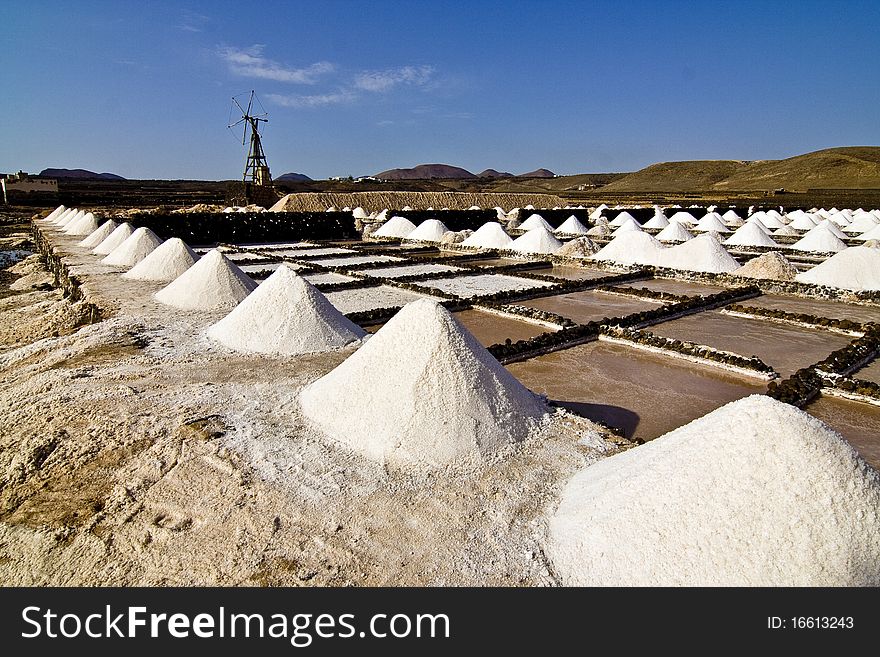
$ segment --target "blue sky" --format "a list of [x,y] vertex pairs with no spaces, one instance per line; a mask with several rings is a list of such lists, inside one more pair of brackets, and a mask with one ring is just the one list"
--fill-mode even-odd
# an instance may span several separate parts
[[232,96],[254,88],[270,116],[263,137],[273,175],[294,171],[317,177],[371,174],[389,168],[441,161],[477,172],[488,167],[519,173],[545,166],[559,173],[635,170],[656,161],[691,159],[771,159],[839,145],[880,145],[880,58],[876,39],[880,2],[863,2],[653,2],[312,1],[308,2],[24,2],[0,0],[4,20],[0,25],[0,171],[37,170],[53,166],[109,171],[131,178],[233,179],[239,177],[246,152],[226,127]]

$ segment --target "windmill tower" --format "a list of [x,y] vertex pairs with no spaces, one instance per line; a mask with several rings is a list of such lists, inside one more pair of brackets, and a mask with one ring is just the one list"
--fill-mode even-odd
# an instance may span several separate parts
[[227,127],[231,129],[243,124],[242,146],[247,142],[248,129],[250,128],[250,145],[243,176],[243,182],[259,186],[266,186],[271,184],[271,175],[263,148],[259,128],[259,122],[268,122],[268,114],[264,111],[259,114],[254,114],[254,102],[260,104],[252,89],[245,109],[236,97],[231,98],[234,104],[242,114],[241,118]]

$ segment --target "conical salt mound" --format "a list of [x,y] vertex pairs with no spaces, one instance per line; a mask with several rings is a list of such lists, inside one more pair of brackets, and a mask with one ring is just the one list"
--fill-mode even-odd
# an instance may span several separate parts
[[761,222],[769,229],[775,229],[781,227],[785,225],[782,221],[779,214],[777,212],[770,210],[772,211],[765,212],[761,218]]
[[808,232],[799,240],[789,247],[796,250],[824,253],[835,253],[843,250],[847,247],[845,243],[836,236],[829,230],[823,226],[816,226]]
[[667,226],[656,235],[656,239],[662,242],[684,242],[694,238],[694,236],[686,229],[682,223],[678,222],[670,222]]
[[611,222],[610,220],[609,225],[613,228],[617,228],[623,225],[629,221],[636,221],[634,217],[630,213],[626,211],[621,211]]
[[450,230],[442,222],[436,219],[429,219],[424,221],[414,230],[408,234],[407,239],[412,240],[435,242],[439,242],[444,234]]
[[127,272],[122,275],[125,279],[164,282],[172,281],[189,269],[200,258],[181,238],[172,238],[165,241]]
[[689,241],[664,249],[659,265],[673,269],[713,273],[729,273],[739,268],[739,263],[731,256],[711,233],[706,233]]
[[496,249],[509,249],[513,241],[511,237],[506,233],[500,223],[496,222],[487,222],[462,242],[462,246]]
[[215,310],[230,309],[236,306],[252,291],[257,287],[256,283],[237,266],[226,258],[220,251],[213,249],[203,256],[189,269],[161,290],[155,294],[155,298],[164,304],[187,310]]
[[721,233],[727,233],[731,231],[728,228],[717,213],[711,212],[713,213],[708,213],[701,218],[695,227],[694,230],[705,232],[714,231]]
[[62,204],[55,209],[48,215],[44,218],[42,220],[46,222],[52,222],[56,220],[67,208]]
[[71,214],[77,212],[71,208],[67,208],[59,213],[50,221],[47,216],[47,221],[54,226],[59,226],[64,219]]
[[528,231],[538,227],[542,227],[549,231],[553,230],[549,223],[539,214],[531,214],[519,227],[520,230]]
[[558,235],[585,235],[589,230],[578,220],[576,216],[572,215],[562,223],[554,232]]
[[653,217],[643,225],[643,228],[654,229],[663,229],[667,227],[670,223],[667,217],[661,212],[657,211]]
[[661,261],[666,249],[656,238],[643,231],[629,231],[616,237],[590,258],[594,260],[609,261],[621,264],[635,264],[661,266]]
[[86,214],[84,211],[74,209],[73,211],[60,219],[56,224],[60,228],[65,228],[82,217]]
[[880,478],[837,433],[805,412],[766,396],[754,395],[732,403],[648,443],[592,464],[571,477],[562,492],[560,503],[550,518],[546,551],[565,586],[880,586]]
[[88,248],[93,248],[97,246],[118,227],[117,223],[112,219],[108,219],[78,244],[78,246]]
[[869,213],[864,213],[856,216],[850,224],[843,229],[843,232],[854,234],[862,234],[873,229],[879,225],[880,225],[880,221],[873,215]]
[[816,227],[823,227],[828,230],[833,234],[840,239],[845,239],[848,237],[840,228],[837,224],[830,220],[826,219],[819,223]]
[[857,291],[870,290],[880,290],[880,249],[863,246],[846,248],[813,268],[797,275],[796,280],[800,282],[809,283]]
[[107,255],[129,238],[135,230],[132,225],[126,222],[120,225],[97,246],[91,252],[98,255]]
[[372,237],[403,238],[408,237],[417,227],[409,220],[403,217],[397,216],[393,216],[380,227],[379,229],[372,233]]
[[686,211],[678,211],[669,218],[670,222],[676,222],[694,225],[698,222],[693,215]]
[[243,352],[288,355],[322,352],[342,347],[364,337],[365,331],[349,320],[332,305],[324,295],[287,265],[282,265],[226,316],[208,329],[208,336],[232,349]]
[[624,222],[617,227],[615,229],[610,235],[614,237],[627,232],[641,232],[642,228],[640,224],[634,219],[630,218],[630,219]]
[[728,238],[722,242],[726,245],[741,246],[774,247],[778,248],[779,245],[766,233],[757,222],[749,220],[744,225],[739,228]]
[[742,225],[743,221],[739,215],[735,210],[731,208],[725,212],[722,216],[722,220],[729,226],[738,226]]
[[771,251],[754,258],[732,273],[738,276],[759,279],[765,279],[786,281],[795,279],[798,271],[780,252]]
[[773,231],[772,233],[774,236],[787,237],[794,237],[799,236],[799,232],[793,228],[789,225],[786,225]]
[[870,230],[855,238],[856,239],[864,241],[880,239],[880,224]]
[[101,260],[102,264],[120,267],[132,267],[141,261],[162,243],[161,239],[148,228],[142,227],[137,229],[123,242]]
[[490,453],[506,443],[522,440],[547,412],[545,404],[516,380],[447,310],[434,301],[423,299],[406,305],[360,349],[328,374],[303,389],[299,396],[304,415],[332,437],[373,460],[394,465],[442,466],[464,456]]
[[64,233],[73,236],[87,236],[94,232],[99,227],[99,223],[95,216],[90,211],[81,218],[67,225],[64,229]]
[[562,247],[562,243],[546,228],[542,226],[539,226],[530,230],[513,241],[509,247],[512,250],[525,253],[552,254]]

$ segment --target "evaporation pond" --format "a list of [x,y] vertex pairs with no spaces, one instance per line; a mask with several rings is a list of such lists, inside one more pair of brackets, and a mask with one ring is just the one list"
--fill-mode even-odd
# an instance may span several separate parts
[[880,469],[880,406],[827,395],[822,395],[803,409],[837,430],[875,469]]
[[826,317],[834,319],[845,319],[856,322],[875,322],[880,323],[880,306],[874,306],[851,304],[835,301],[816,300],[782,295],[769,294],[740,302],[741,305],[771,308],[791,313],[807,314],[820,317]]
[[616,272],[594,268],[570,266],[554,266],[544,268],[529,270],[534,273],[546,276],[551,276],[559,279],[576,281],[583,280],[591,280],[604,277],[613,276]]
[[[487,347],[494,344],[503,343],[509,338],[513,342],[528,339],[553,330],[547,327],[510,317],[473,309],[453,313],[456,318],[482,345]],[[372,325],[364,328],[371,333],[375,333],[383,325]]]
[[527,387],[586,417],[623,430],[625,436],[650,440],[706,414],[727,403],[751,394],[766,392],[766,382],[712,367],[603,341],[597,341],[508,365],[508,369]]
[[411,301],[422,298],[427,296],[385,285],[379,286],[342,290],[326,293],[327,298],[342,313],[362,312],[381,308],[400,307]]
[[647,299],[637,299],[591,290],[526,300],[517,304],[555,313],[579,323],[586,323],[590,321],[598,321],[608,317],[619,317],[660,307],[662,303]]
[[624,284],[621,286],[636,288],[646,288],[650,290],[685,296],[705,296],[717,293],[729,289],[722,286],[698,283],[690,281],[671,279],[652,279],[654,280],[638,281]]

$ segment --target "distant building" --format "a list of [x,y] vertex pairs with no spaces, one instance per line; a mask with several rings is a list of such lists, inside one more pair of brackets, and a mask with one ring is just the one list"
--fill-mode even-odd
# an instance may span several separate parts
[[54,179],[31,176],[21,170],[17,173],[11,174],[3,174],[0,178],[0,187],[2,187],[3,197],[3,202],[8,204],[7,195],[7,191],[12,192],[23,192],[27,193],[36,192],[43,192],[58,193],[58,181]]

